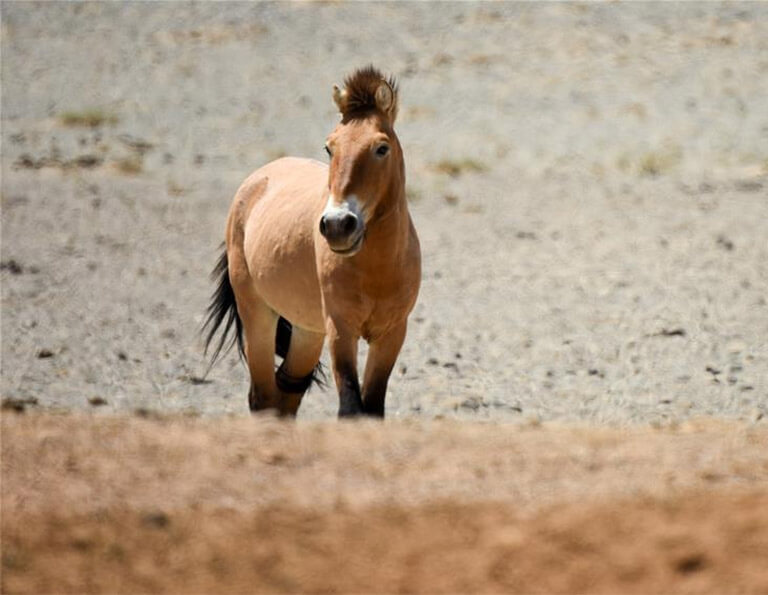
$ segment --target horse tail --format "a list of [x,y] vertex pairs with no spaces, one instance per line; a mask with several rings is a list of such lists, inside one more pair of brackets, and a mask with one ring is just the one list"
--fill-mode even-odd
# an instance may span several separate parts
[[[207,333],[205,340],[205,355],[213,342],[220,327],[224,325],[223,330],[213,353],[210,365],[212,367],[222,353],[222,350],[227,351],[236,343],[240,357],[244,359],[243,325],[238,313],[234,292],[229,277],[228,258],[226,248],[219,258],[212,272],[211,277],[217,284],[209,305],[207,309],[207,315],[202,328],[203,333]],[[234,336],[227,346],[227,340],[234,325]]]
[[[223,331],[215,347],[209,368],[214,364],[222,353],[228,351],[236,343],[241,360],[245,358],[242,321],[238,314],[235,296],[229,277],[228,257],[225,249],[214,267],[211,277],[217,284],[207,311],[207,315],[202,328],[203,332],[207,334],[205,338],[205,355],[207,353],[223,323]],[[275,353],[282,358],[286,357],[290,344],[292,333],[292,324],[281,316],[278,321],[275,339]],[[322,363],[318,362],[310,375],[309,384],[315,384],[322,388],[327,385],[327,374]],[[235,332],[228,346],[227,340],[234,325]]]

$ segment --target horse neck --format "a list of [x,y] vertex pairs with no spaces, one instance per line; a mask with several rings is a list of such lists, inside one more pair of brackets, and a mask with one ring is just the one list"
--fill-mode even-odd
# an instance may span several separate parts
[[368,240],[373,244],[382,243],[381,251],[376,251],[380,253],[388,253],[391,260],[397,262],[405,253],[410,232],[410,217],[406,200],[404,168],[401,166],[399,174],[389,185],[379,204],[387,206],[378,210],[368,224]]

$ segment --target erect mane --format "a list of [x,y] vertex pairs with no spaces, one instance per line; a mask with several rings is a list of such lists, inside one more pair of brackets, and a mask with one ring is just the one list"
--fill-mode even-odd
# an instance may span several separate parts
[[378,87],[385,80],[393,91],[393,113],[396,113],[398,98],[397,82],[394,76],[387,78],[373,66],[371,65],[357,70],[345,78],[344,85],[346,93],[344,114],[348,115],[377,108],[375,93]]

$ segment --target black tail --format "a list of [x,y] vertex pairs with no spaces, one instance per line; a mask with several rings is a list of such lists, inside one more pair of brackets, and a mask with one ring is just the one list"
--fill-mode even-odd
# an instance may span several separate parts
[[[205,351],[206,355],[220,327],[224,323],[224,329],[219,340],[212,357],[210,367],[215,363],[224,350],[225,354],[236,342],[241,359],[245,359],[242,322],[237,311],[235,296],[229,278],[227,253],[225,249],[212,271],[212,279],[218,284],[207,310],[207,314],[203,327],[203,332],[207,334],[205,338]],[[282,358],[286,357],[290,344],[292,332],[292,326],[290,322],[281,316],[278,321],[275,343],[275,353]],[[322,388],[326,386],[327,378],[323,364],[319,361],[311,375],[311,381]],[[227,339],[234,324],[235,335],[227,346]]]
[[[212,296],[210,304],[207,309],[207,316],[203,325],[203,333],[207,333],[205,340],[205,355],[223,322],[224,328],[211,360],[211,367],[216,362],[226,345],[225,353],[236,343],[240,357],[244,359],[244,347],[242,322],[238,314],[235,297],[229,278],[227,253],[224,249],[212,272],[212,279],[218,284]],[[235,329],[235,335],[227,347],[226,343],[233,325]]]

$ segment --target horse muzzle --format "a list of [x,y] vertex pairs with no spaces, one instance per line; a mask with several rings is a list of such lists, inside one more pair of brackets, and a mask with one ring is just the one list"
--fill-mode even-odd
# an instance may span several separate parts
[[319,230],[328,243],[330,248],[334,253],[344,256],[351,256],[357,253],[362,246],[365,233],[365,227],[361,218],[350,210],[342,209],[333,209],[324,212],[320,219]]

